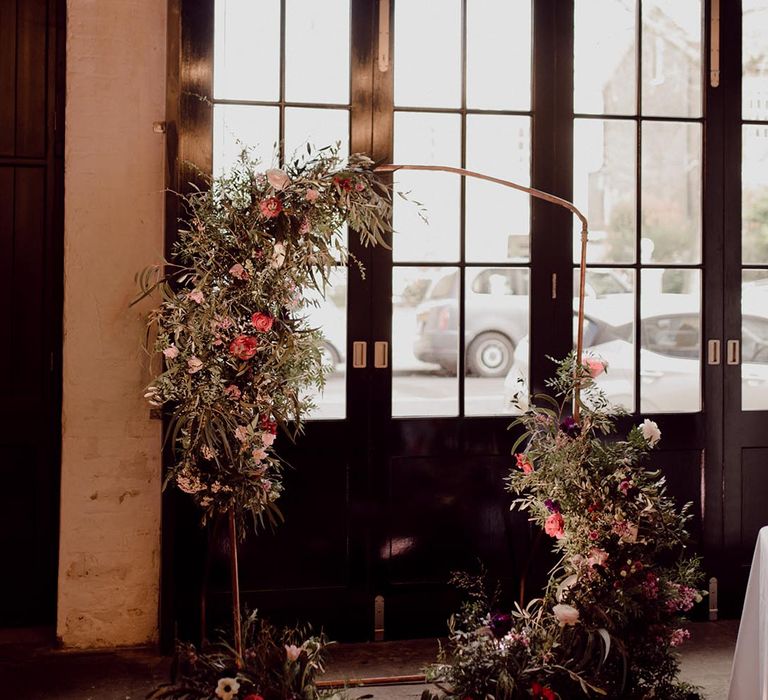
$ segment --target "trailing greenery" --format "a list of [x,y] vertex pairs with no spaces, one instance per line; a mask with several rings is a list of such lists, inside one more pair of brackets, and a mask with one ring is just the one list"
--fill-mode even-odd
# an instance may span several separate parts
[[302,430],[303,420],[312,407],[309,388],[322,389],[330,367],[322,363],[321,330],[312,327],[306,313],[315,302],[307,292],[312,289],[324,296],[332,268],[348,263],[349,254],[343,235],[343,224],[360,233],[363,244],[384,244],[391,211],[390,189],[375,176],[371,159],[355,154],[343,162],[336,146],[313,153],[308,146],[306,159],[298,158],[281,169],[261,170],[245,151],[231,171],[210,181],[210,186],[182,198],[186,211],[171,262],[146,269],[139,276],[141,298],[159,291],[161,305],[150,315],[151,345],[165,363],[144,394],[152,406],[169,406],[168,438],[176,459],[165,480],[191,495],[206,516],[234,509],[240,523],[245,513],[252,512],[255,526],[280,518],[276,502],[282,491],[282,461],[273,448],[279,427],[292,439]]
[[[527,513],[553,540],[553,550],[560,556],[542,596],[510,611],[500,611],[480,580],[466,575],[455,580],[469,593],[469,600],[450,622],[450,641],[438,664],[430,670],[430,679],[446,685],[448,697],[506,699],[601,697],[621,700],[700,698],[695,688],[677,681],[678,663],[674,650],[689,635],[680,618],[702,597],[699,561],[688,552],[688,505],[680,513],[667,493],[663,475],[647,467],[649,453],[661,437],[657,424],[646,420],[621,441],[612,436],[616,421],[593,378],[606,369],[596,358],[585,358],[577,369],[574,353],[560,364],[550,387],[554,396],[533,396],[532,409],[514,423],[525,430],[513,449],[516,463],[508,478],[508,489],[515,497],[513,507]],[[576,382],[582,385],[580,422],[567,415]]]

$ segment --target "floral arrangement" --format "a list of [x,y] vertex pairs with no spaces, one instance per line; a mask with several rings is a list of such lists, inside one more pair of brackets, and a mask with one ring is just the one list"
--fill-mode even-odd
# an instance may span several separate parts
[[312,635],[309,631],[298,629],[277,629],[253,613],[244,621],[242,646],[244,663],[239,664],[235,649],[224,643],[213,646],[201,655],[191,644],[177,644],[173,681],[158,688],[147,697],[153,700],[172,698],[183,700],[314,700],[322,696],[316,685],[316,677],[324,671],[324,655],[328,642],[324,635]]
[[342,235],[343,223],[358,231],[364,244],[383,244],[392,205],[388,188],[374,176],[372,161],[363,155],[352,155],[343,163],[335,146],[314,152],[307,146],[307,157],[263,172],[245,151],[232,171],[210,182],[210,187],[182,198],[187,211],[170,264],[148,268],[139,277],[142,298],[159,289],[163,300],[150,317],[155,351],[164,358],[164,368],[147,387],[145,396],[152,406],[171,406],[168,434],[176,459],[165,480],[193,497],[206,516],[234,510],[238,518],[251,511],[257,524],[263,524],[265,516],[273,523],[279,514],[276,503],[282,491],[280,458],[274,450],[279,428],[292,437],[301,431],[303,419],[312,407],[307,390],[313,386],[321,390],[329,367],[322,364],[321,331],[312,327],[307,317],[309,288],[324,293],[332,268],[348,263],[349,254]]
[[[585,358],[578,367],[573,353],[560,366],[550,386],[555,396],[533,397],[539,402],[517,421],[525,430],[513,449],[516,463],[508,478],[508,490],[517,497],[512,506],[527,512],[552,540],[559,559],[542,597],[509,611],[499,610],[481,580],[465,575],[456,580],[471,596],[450,624],[450,649],[430,671],[431,680],[447,684],[449,697],[498,700],[528,698],[550,700],[592,696],[626,700],[658,698],[667,700],[700,698],[694,687],[677,681],[678,664],[674,649],[689,636],[680,617],[701,600],[699,561],[687,553],[687,506],[679,513],[666,491],[663,476],[646,468],[647,456],[662,436],[656,423],[646,419],[623,440],[614,439],[615,419],[593,379],[606,368],[597,358]],[[566,414],[576,386],[581,386],[580,420]]]

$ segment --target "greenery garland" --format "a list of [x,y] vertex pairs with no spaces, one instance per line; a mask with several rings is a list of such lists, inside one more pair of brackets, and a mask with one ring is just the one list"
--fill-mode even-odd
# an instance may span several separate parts
[[231,171],[211,181],[209,187],[182,198],[187,212],[173,251],[173,263],[146,269],[139,277],[142,298],[159,289],[163,300],[149,318],[156,354],[164,356],[165,366],[147,388],[145,396],[152,406],[171,406],[167,437],[176,459],[165,480],[191,496],[206,516],[234,510],[240,523],[243,513],[253,513],[255,526],[280,518],[276,502],[282,491],[282,462],[275,449],[278,427],[293,439],[302,430],[303,420],[313,405],[307,394],[311,386],[321,390],[330,367],[322,363],[322,330],[313,328],[306,314],[313,302],[306,293],[313,289],[324,295],[332,269],[348,264],[349,252],[343,236],[343,224],[360,233],[363,244],[384,244],[391,213],[390,189],[373,174],[373,162],[363,155],[353,155],[343,162],[336,146],[313,152],[308,145],[306,158],[297,158],[283,168],[262,171],[245,151]]
[[[447,696],[465,700],[537,698],[547,700],[598,697],[627,700],[700,698],[695,688],[676,680],[679,668],[675,650],[688,636],[680,617],[702,599],[700,562],[688,552],[688,505],[679,512],[666,492],[664,477],[646,467],[648,455],[662,436],[656,424],[648,420],[631,430],[625,440],[614,439],[615,421],[604,396],[592,380],[606,368],[597,358],[584,358],[577,369],[574,352],[560,364],[550,387],[559,400],[542,394],[529,403],[531,410],[514,423],[525,428],[512,453],[524,445],[508,478],[508,490],[517,497],[512,506],[526,512],[554,540],[554,550],[560,557],[542,597],[509,611],[500,610],[481,579],[461,574],[454,581],[469,592],[469,600],[450,622],[450,643],[439,664],[430,669],[430,680],[448,684]],[[582,387],[581,420],[579,424],[567,414],[577,381]]]

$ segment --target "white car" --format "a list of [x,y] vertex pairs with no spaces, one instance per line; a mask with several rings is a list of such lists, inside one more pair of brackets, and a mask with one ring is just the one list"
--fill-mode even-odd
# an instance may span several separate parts
[[[651,413],[693,412],[701,410],[701,378],[702,346],[698,296],[682,294],[659,294],[656,298],[644,299],[645,313],[642,318],[640,364],[641,411]],[[634,393],[634,321],[625,321],[633,316],[634,296],[621,294],[589,302],[586,318],[584,344],[585,352],[606,362],[609,369],[596,380],[611,403],[631,411],[635,410]],[[768,311],[765,306],[745,303],[742,338],[742,402],[744,410],[765,409],[768,389]],[[513,364],[504,381],[504,411],[511,413],[527,410],[529,351],[527,336],[517,346]],[[512,403],[517,396],[517,407]]]

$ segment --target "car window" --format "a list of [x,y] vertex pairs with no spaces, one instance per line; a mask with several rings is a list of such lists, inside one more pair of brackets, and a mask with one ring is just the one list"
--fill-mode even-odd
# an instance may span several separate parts
[[671,317],[658,317],[644,320],[642,324],[642,346],[652,352],[673,357],[697,359],[700,355],[700,329],[698,316],[673,316]]
[[763,319],[752,317],[744,317],[742,325],[742,360],[745,362],[751,362],[768,363],[768,319]]
[[471,288],[474,293],[480,294],[503,295],[528,295],[528,287],[526,275],[526,271],[515,269],[486,269],[481,272],[475,277]]
[[436,282],[429,295],[431,299],[444,299],[453,298],[457,295],[454,292],[454,286],[456,278],[456,273],[454,272],[445,276]]

